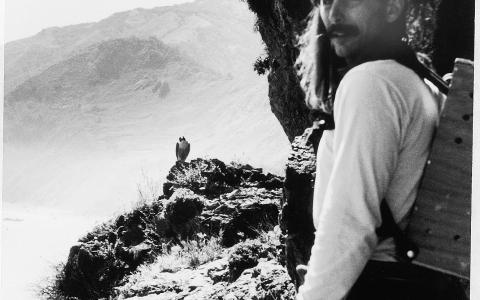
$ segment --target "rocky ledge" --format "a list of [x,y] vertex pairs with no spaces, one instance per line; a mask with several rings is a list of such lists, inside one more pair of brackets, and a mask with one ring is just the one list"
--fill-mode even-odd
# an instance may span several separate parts
[[292,299],[296,290],[284,266],[283,237],[277,225],[282,196],[283,178],[246,165],[232,163],[228,165],[216,159],[196,159],[186,163],[177,162],[171,169],[163,186],[164,195],[140,205],[134,209],[102,224],[87,234],[71,247],[67,262],[60,268],[55,280],[40,293],[47,299],[247,299]]

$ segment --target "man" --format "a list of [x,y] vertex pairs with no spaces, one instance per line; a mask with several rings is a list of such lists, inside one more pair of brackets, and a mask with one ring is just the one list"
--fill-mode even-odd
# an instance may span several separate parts
[[[346,61],[347,71],[341,80],[334,96],[333,106],[324,103],[318,92],[315,78],[319,72],[308,74],[309,66],[316,65],[320,56],[317,52],[306,55],[302,51],[320,51],[315,47],[305,47],[300,53],[301,76],[309,105],[315,108],[332,109],[335,129],[324,132],[317,151],[317,166],[313,205],[313,217],[316,233],[304,283],[299,289],[297,300],[324,299],[464,299],[448,290],[433,287],[439,280],[437,274],[428,270],[397,261],[394,239],[377,237],[377,230],[383,222],[380,207],[382,199],[386,199],[395,221],[401,229],[406,228],[426,161],[435,127],[438,121],[442,97],[434,87],[426,84],[415,70],[416,60],[413,53],[404,43],[406,5],[405,0],[321,0],[319,5],[314,9],[308,32],[320,27],[317,22],[323,22],[335,54]],[[310,35],[310,41],[318,42],[318,35]],[[304,57],[313,57],[315,61],[307,61]]]

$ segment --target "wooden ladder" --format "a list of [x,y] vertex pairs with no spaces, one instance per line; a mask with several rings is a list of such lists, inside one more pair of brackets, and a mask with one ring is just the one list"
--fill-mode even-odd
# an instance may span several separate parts
[[421,251],[413,263],[464,278],[469,278],[470,268],[470,260],[472,161],[473,98],[473,62],[465,59],[456,59],[451,84],[432,146],[430,157],[427,163],[408,230],[408,234]]

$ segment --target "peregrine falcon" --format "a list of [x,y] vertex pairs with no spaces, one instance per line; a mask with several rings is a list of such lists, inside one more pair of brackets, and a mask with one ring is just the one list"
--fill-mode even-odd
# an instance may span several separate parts
[[183,137],[180,137],[179,140],[176,145],[176,153],[177,161],[182,161],[183,163],[186,159],[189,153],[190,149],[190,145],[187,140]]

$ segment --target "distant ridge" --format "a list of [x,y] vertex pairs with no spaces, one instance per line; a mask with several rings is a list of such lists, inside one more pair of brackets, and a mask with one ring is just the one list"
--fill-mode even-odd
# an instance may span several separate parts
[[[142,71],[146,73],[154,73],[158,76],[169,74],[178,78],[180,74],[194,74],[200,72],[205,76],[208,72],[211,76],[215,73],[200,66],[191,59],[181,54],[177,49],[170,47],[153,37],[146,39],[141,39],[134,37],[123,39],[115,39],[102,42],[86,47],[83,51],[53,65],[37,75],[30,78],[18,86],[15,90],[8,94],[5,101],[7,106],[13,102],[32,100],[37,101],[48,101],[63,100],[74,92],[78,96],[100,85],[104,85],[118,79],[128,73]],[[185,69],[190,70],[185,73]]]
[[[253,16],[246,8],[246,4],[236,0],[214,0],[198,1],[192,3],[149,9],[138,9],[117,13],[98,22],[45,29],[32,37],[10,42],[5,45],[5,92],[8,93],[27,79],[40,73],[52,65],[68,58],[85,48],[103,41],[114,39],[134,37],[145,39],[154,37],[166,44],[178,48],[181,53],[185,54],[205,66],[214,69],[218,72],[236,76],[234,70],[246,70],[251,64],[261,46],[261,41],[259,36],[253,32]],[[236,61],[232,61],[228,54],[239,56]],[[244,26],[247,21],[252,26]]]

